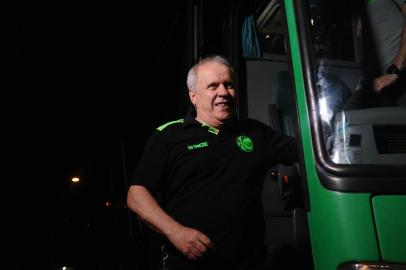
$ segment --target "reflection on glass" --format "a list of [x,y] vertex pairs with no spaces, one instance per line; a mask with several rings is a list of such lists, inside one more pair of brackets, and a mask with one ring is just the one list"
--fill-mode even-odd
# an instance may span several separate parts
[[330,158],[334,163],[341,164],[406,164],[406,109],[399,107],[384,107],[380,108],[375,108],[350,111],[337,113],[334,140],[334,144]]
[[319,111],[320,116],[322,124],[324,140],[328,153],[330,154],[333,146],[334,138],[334,118],[336,114],[342,110],[344,104],[351,94],[349,87],[338,77],[334,74],[328,71],[323,64],[320,64],[318,69],[317,78],[318,99]]
[[348,135],[349,133],[347,132],[348,128],[348,124],[345,118],[345,114],[342,112],[338,114],[335,130],[334,145],[332,151],[331,159],[334,163],[341,164],[351,164],[354,159],[352,153],[349,149],[349,143],[348,145],[349,140]]

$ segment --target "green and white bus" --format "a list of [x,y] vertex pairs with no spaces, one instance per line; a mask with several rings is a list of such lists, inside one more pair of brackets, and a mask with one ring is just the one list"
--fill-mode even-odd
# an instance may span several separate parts
[[[292,168],[280,167],[270,172],[269,177],[279,181],[265,181],[263,197],[267,230],[266,241],[271,250],[280,250],[286,263],[286,269],[290,267],[292,261],[297,262],[295,268],[325,270],[342,269],[406,269],[406,106],[381,107],[344,111],[343,106],[354,91],[362,72],[361,67],[362,49],[366,42],[359,30],[361,22],[359,12],[363,7],[364,1],[294,0],[255,0],[219,1],[190,1],[190,57],[195,60],[204,55],[221,53],[230,59],[236,68],[239,104],[238,111],[240,116],[258,119],[297,138],[301,149],[301,162]],[[295,204],[283,208],[278,193],[293,181],[301,181],[301,191]]]

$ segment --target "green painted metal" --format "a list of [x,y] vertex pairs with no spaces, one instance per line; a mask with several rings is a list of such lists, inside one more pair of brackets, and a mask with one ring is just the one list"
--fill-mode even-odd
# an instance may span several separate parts
[[391,196],[387,195],[375,196],[372,201],[377,230],[377,234],[379,239],[379,244],[383,260],[400,263],[406,263],[406,196],[404,195]]
[[305,91],[302,65],[298,39],[294,9],[293,0],[285,0],[285,4],[292,59],[293,59],[293,69],[298,105],[299,123],[301,131],[301,138],[303,143],[304,159],[310,198],[310,209],[308,217],[313,257],[315,269],[322,270],[331,270],[336,269],[338,265],[344,262],[360,260],[375,261],[379,261],[379,253],[374,229],[374,225],[370,202],[370,194],[333,192],[324,188],[321,184],[317,174],[312,142],[311,138],[310,123]]
[[328,191],[320,186],[315,185],[311,190],[311,196],[312,208],[308,215],[309,219],[309,224],[315,269],[324,269],[328,270],[336,269],[339,264],[349,261],[379,261],[379,255],[370,204],[370,194],[355,194],[334,192]]

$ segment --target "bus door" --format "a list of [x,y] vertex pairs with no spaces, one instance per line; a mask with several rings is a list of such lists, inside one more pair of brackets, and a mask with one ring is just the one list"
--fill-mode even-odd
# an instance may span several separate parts
[[374,1],[330,1],[326,0],[312,1],[298,1],[286,0],[285,4],[288,23],[288,29],[299,114],[299,119],[309,195],[308,221],[314,265],[315,269],[406,269],[406,108],[401,99],[393,106],[381,105],[347,109],[348,101],[353,97],[365,75],[366,68],[377,68],[370,64],[376,62],[370,48],[377,46],[368,34],[368,8]]

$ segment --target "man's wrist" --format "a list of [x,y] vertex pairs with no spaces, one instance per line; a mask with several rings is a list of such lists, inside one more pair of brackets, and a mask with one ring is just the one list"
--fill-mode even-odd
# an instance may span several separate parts
[[397,65],[393,64],[391,65],[387,68],[385,72],[387,73],[385,74],[395,74],[399,76],[400,77],[401,72]]

